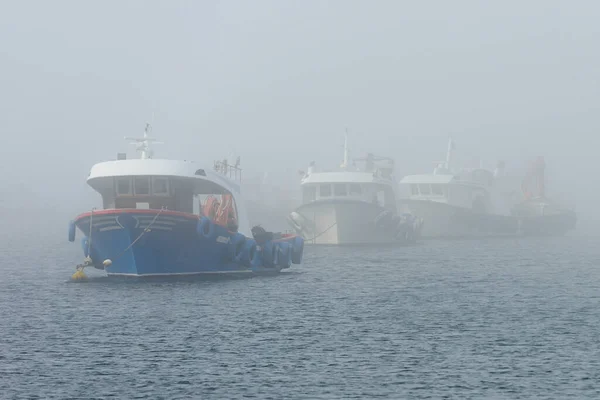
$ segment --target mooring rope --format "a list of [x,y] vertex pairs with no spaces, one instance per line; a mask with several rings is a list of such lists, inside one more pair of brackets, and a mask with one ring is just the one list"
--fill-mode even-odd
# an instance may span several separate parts
[[327,232],[336,225],[337,225],[337,221],[335,222],[323,231],[321,232],[317,235],[310,239],[306,239],[306,241],[313,241],[314,244],[314,240],[315,240]]
[[118,255],[113,259],[109,259],[112,261],[116,260],[123,256],[135,243],[141,239],[141,238],[145,233],[150,231],[150,229],[157,219],[158,217],[165,209],[164,207],[161,207],[160,211],[156,214],[154,218],[149,225],[145,228],[144,229],[137,238]]
[[93,229],[92,231],[93,225],[93,215],[95,208],[93,208],[91,209],[90,218],[90,225],[88,243],[88,248],[87,257],[90,257],[92,241],[92,237]]

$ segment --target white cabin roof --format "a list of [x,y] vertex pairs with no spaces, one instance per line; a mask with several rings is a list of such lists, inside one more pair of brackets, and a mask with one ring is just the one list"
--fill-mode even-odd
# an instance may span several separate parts
[[[142,159],[121,160],[102,162],[94,165],[91,170],[86,183],[100,193],[104,189],[113,185],[112,178],[119,177],[146,176],[154,176],[171,177],[188,179],[198,193],[207,194],[202,191],[211,191],[212,194],[219,193],[224,189],[229,192],[239,197],[240,195],[240,184],[215,171],[210,170],[190,161],[159,159],[153,159],[148,158]],[[240,197],[237,201],[243,201]]]
[[372,172],[344,171],[341,172],[315,172],[305,177],[302,181],[301,185],[308,184],[331,183],[387,183],[388,181],[375,178]]
[[229,189],[232,185],[237,190],[239,190],[239,185],[211,169],[205,168],[193,162],[189,161],[161,159],[131,159],[127,160],[121,160],[101,162],[93,166],[88,177],[88,182],[102,178],[132,176],[166,176],[186,178],[196,178],[214,181]]
[[418,183],[427,184],[448,184],[454,180],[454,175],[446,174],[424,174],[420,175],[412,175],[406,176],[399,182],[402,184],[420,184]]
[[130,159],[128,160],[107,161],[93,165],[89,175],[88,179],[92,179],[106,177],[131,176],[158,175],[161,176],[193,176],[198,168],[194,163],[185,161],[158,159]]

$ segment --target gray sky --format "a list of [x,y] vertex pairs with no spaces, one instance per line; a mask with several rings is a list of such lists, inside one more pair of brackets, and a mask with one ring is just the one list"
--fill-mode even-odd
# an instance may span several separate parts
[[91,165],[132,147],[123,140],[124,135],[138,135],[154,112],[154,135],[167,142],[156,149],[158,156],[204,161],[208,164],[233,152],[240,155],[247,174],[256,176],[267,169],[273,182],[296,186],[297,172],[313,159],[322,165],[333,166],[341,161],[344,128],[349,127],[353,157],[369,151],[396,158],[399,174],[428,172],[444,155],[448,134],[456,138],[459,161],[467,165],[481,157],[490,168],[500,158],[506,160],[509,168],[520,168],[536,155],[546,156],[551,189],[567,194],[581,211],[592,212],[598,201],[596,153],[599,147],[600,3],[592,1],[309,1],[1,1],[0,6],[0,131],[0,168],[8,192],[28,188],[50,201],[65,202],[80,212],[95,198],[84,182]]

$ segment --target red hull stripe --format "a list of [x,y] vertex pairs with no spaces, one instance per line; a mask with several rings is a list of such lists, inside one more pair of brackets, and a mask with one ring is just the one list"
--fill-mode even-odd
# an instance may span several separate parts
[[[103,210],[94,211],[93,214],[95,216],[118,215],[123,214],[145,214],[151,216],[155,216],[161,210],[149,209],[109,209]],[[191,220],[196,220],[200,219],[198,215],[182,212],[167,210],[163,210],[160,215],[163,216],[175,216],[187,218]],[[82,214],[81,214],[75,218],[75,222],[80,220],[91,216],[93,212],[87,212]]]
[[[108,209],[104,210],[93,211],[93,216],[101,216],[127,214],[138,214],[142,215],[145,214],[149,216],[154,216],[161,210],[151,209]],[[183,212],[167,210],[163,210],[160,216],[174,216],[183,217],[192,220],[197,220],[201,217],[197,215]],[[274,242],[286,241],[296,237],[296,234],[282,234],[281,239],[275,239]],[[75,218],[75,222],[77,222],[92,215],[92,212],[86,212],[86,213],[81,214]]]

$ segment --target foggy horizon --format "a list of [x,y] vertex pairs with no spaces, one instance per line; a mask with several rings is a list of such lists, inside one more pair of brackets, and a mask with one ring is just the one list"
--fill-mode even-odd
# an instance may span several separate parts
[[[268,399],[599,398],[600,219],[598,182],[600,142],[600,2],[588,0],[475,1],[323,0],[106,0],[0,1],[0,173],[0,219],[3,223],[0,290],[0,393],[2,398],[133,398]],[[449,138],[454,151],[446,164]]]
[[449,135],[456,141],[456,166],[465,166],[481,160],[488,169],[503,159],[510,171],[522,171],[537,155],[546,157],[548,190],[576,205],[580,218],[599,218],[595,205],[599,193],[588,177],[597,170],[598,120],[600,58],[595,50],[600,34],[596,29],[600,5],[591,1],[572,4],[556,1],[482,3],[463,1],[448,4],[342,1],[320,2],[171,2],[143,1],[87,3],[60,1],[4,3],[0,14],[2,105],[0,128],[7,143],[0,152],[0,166],[6,177],[3,198],[24,197],[62,206],[76,214],[99,202],[99,196],[84,183],[91,166],[126,151],[131,159],[136,153],[123,136],[140,136],[145,123],[153,120],[153,136],[166,143],[155,147],[156,157],[193,160],[207,166],[232,154],[241,157],[245,177],[258,179],[267,171],[270,184],[288,191],[298,190],[299,174],[313,159],[320,166],[333,168],[341,162],[344,132],[347,127],[352,158],[370,152],[395,159],[397,176],[429,172],[444,155]]

